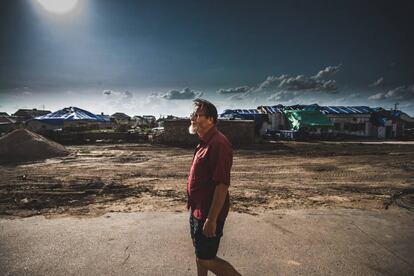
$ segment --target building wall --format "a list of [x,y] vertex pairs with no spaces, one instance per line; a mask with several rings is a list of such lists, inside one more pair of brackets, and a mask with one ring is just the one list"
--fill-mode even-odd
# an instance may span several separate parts
[[[337,124],[341,127],[339,129],[334,127],[333,131],[335,134],[339,134],[359,136],[368,137],[372,135],[371,132],[372,125],[370,121],[370,115],[366,114],[358,114],[348,115],[342,114],[344,115],[327,114],[328,118],[335,124]],[[361,129],[357,130],[350,129],[350,126],[356,126],[361,124]]]
[[379,126],[375,127],[375,126],[372,127],[373,131],[376,135],[376,137],[382,139],[403,137],[404,133],[404,124],[401,122],[393,122],[392,120],[388,120],[385,122],[385,126]]
[[9,132],[13,130],[18,128],[18,124],[16,123],[0,123],[0,136],[1,136],[8,133]]
[[32,131],[38,132],[68,128],[84,127],[90,129],[103,129],[112,127],[110,122],[98,122],[92,121],[74,120],[72,121],[68,120],[63,122],[63,124],[49,124],[43,121],[37,120],[31,120],[26,123],[27,128]]
[[28,129],[35,132],[50,130],[59,129],[63,127],[63,123],[62,125],[56,125],[48,124],[42,121],[36,120],[31,120],[26,123],[27,130]]
[[271,123],[271,129],[275,131],[276,130],[287,129],[287,125],[284,117],[282,113],[271,113],[273,114],[268,114],[269,118],[269,120]]
[[[217,127],[230,141],[234,145],[240,145],[253,144],[255,140],[255,128],[254,121],[238,120],[219,120]],[[190,120],[183,120],[168,120],[164,122],[164,132],[160,136],[155,139],[156,142],[173,145],[186,145],[190,146],[198,144],[198,139],[197,135],[189,135],[188,128],[190,124]]]

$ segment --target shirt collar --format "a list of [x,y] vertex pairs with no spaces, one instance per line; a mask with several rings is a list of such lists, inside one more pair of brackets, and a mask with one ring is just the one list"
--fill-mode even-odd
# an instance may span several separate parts
[[203,143],[207,144],[211,139],[217,132],[217,130],[216,126],[212,126],[204,135],[199,137],[202,143]]

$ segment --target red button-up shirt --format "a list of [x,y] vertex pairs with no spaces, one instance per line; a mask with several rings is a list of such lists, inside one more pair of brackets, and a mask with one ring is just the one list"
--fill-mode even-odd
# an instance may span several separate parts
[[[187,188],[188,200],[187,208],[191,208],[192,214],[198,219],[203,220],[207,218],[213,198],[216,185],[221,184],[230,185],[230,174],[233,157],[233,152],[231,144],[225,136],[213,126],[203,137],[200,137],[200,142],[195,151],[191,168],[188,180]],[[217,219],[219,221],[224,221],[228,215],[229,209],[229,194],[227,191],[226,199]]]

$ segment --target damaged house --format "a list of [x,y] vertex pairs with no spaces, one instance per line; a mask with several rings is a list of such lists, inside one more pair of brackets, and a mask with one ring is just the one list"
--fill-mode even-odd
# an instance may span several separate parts
[[76,130],[95,129],[107,128],[111,126],[111,123],[109,117],[105,115],[97,115],[85,110],[75,107],[67,107],[52,113],[47,114],[43,116],[40,116],[26,122],[27,128],[36,132],[40,132],[49,130],[66,129]]
[[334,135],[354,136],[365,137],[369,137],[373,136],[372,123],[371,117],[374,111],[373,109],[367,106],[319,106],[318,109],[330,119],[334,125],[333,130]]

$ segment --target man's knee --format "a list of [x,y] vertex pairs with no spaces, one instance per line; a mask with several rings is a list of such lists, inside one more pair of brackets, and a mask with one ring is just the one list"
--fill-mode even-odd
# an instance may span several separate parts
[[215,259],[201,259],[197,258],[197,263],[206,268],[210,268],[213,267],[216,261]]

